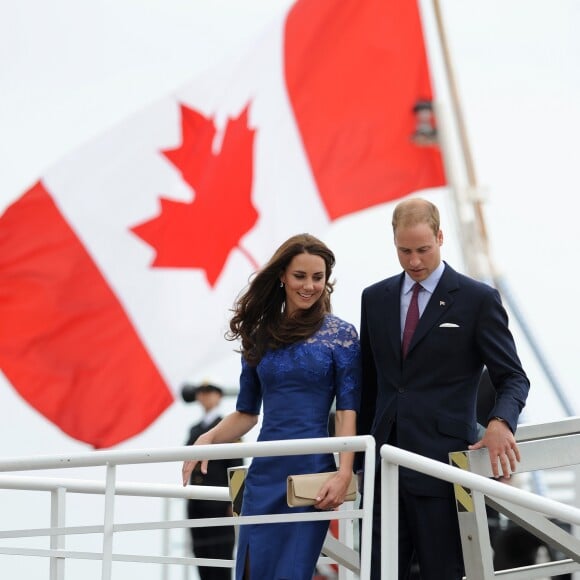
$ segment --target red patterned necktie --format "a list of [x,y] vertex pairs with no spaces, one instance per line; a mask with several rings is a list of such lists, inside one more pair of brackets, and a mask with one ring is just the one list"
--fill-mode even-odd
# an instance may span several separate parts
[[417,326],[419,319],[418,294],[422,287],[419,283],[415,283],[412,289],[412,296],[407,313],[403,332],[402,345],[402,356],[404,360],[406,357],[410,342]]

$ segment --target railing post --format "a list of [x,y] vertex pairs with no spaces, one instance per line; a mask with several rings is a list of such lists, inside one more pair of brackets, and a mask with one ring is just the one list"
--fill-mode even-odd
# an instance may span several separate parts
[[366,436],[364,467],[364,473],[366,474],[364,478],[363,501],[363,515],[362,524],[360,525],[361,535],[359,539],[360,549],[360,580],[370,580],[370,573],[372,546],[373,516],[374,491],[374,485],[376,469],[376,444],[373,436]]
[[[338,540],[342,542],[346,546],[352,549],[354,545],[353,521],[352,519],[346,520],[340,519],[342,520],[338,520]],[[343,566],[339,566],[338,575],[338,580],[354,580],[355,577],[352,571]]]
[[113,529],[114,517],[115,484],[116,472],[116,465],[107,463],[105,495],[105,508],[104,519],[103,542],[102,580],[111,580],[112,576]]
[[[574,480],[573,489],[574,498],[572,504],[575,507],[580,508],[580,465],[573,465]],[[572,534],[575,538],[580,539],[580,526],[573,524],[572,527]],[[580,580],[580,572],[576,572],[571,575],[572,580]]]
[[381,465],[381,577],[384,580],[398,580],[398,532],[399,510],[399,466],[382,458]]
[[[51,491],[51,509],[50,522],[51,528],[65,527],[66,495],[66,488],[60,487]],[[64,580],[65,566],[65,559],[57,556],[50,556],[50,580]],[[50,536],[50,549],[63,549],[65,546],[65,535]]]
[[[161,552],[163,556],[169,556],[170,546],[170,530],[166,528],[162,530],[162,545]],[[170,521],[170,498],[164,498],[163,503],[163,521]],[[162,580],[169,580],[169,566],[166,564],[162,564],[161,569],[161,576]]]
[[[490,540],[486,507],[484,494],[454,482],[454,489],[464,562],[466,575],[469,580],[488,580],[495,578]],[[464,452],[454,452],[449,454],[451,465],[470,472],[468,453]]]

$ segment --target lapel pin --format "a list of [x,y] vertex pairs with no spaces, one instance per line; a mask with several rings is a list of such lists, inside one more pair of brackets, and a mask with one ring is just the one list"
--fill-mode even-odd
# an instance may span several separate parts
[[445,301],[440,301],[439,304],[440,306],[444,306],[446,305]]

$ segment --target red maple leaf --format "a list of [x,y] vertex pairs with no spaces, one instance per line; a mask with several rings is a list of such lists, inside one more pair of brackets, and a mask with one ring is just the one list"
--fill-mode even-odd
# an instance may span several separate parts
[[182,143],[178,148],[161,151],[180,172],[184,180],[196,193],[192,202],[182,202],[160,197],[160,213],[154,218],[131,228],[133,232],[156,250],[156,255],[151,267],[163,268],[203,268],[210,286],[214,286],[231,251],[237,247],[247,255],[239,245],[240,239],[256,224],[258,213],[251,200],[253,169],[253,144],[255,131],[248,128],[248,106],[236,118],[228,121],[220,151],[214,154],[212,147],[216,131],[213,119],[205,117],[196,111],[181,105]]

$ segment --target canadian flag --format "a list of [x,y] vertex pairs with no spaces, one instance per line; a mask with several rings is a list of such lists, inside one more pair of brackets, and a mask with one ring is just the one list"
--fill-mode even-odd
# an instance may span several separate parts
[[234,347],[223,338],[231,305],[248,280],[286,237],[304,230],[322,236],[329,223],[341,217],[445,182],[440,154],[436,146],[416,143],[418,104],[432,101],[432,94],[417,3],[379,0],[299,0],[255,42],[251,51],[200,78],[61,160],[4,212],[0,220],[0,365],[6,377],[25,400],[70,436],[99,448],[115,445],[145,430],[174,401],[174,393],[192,371],[219,363]]

